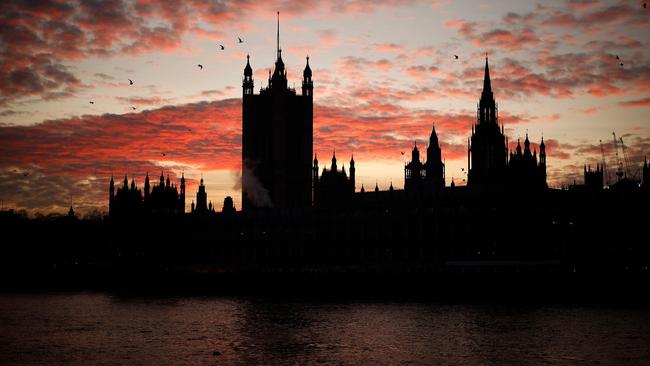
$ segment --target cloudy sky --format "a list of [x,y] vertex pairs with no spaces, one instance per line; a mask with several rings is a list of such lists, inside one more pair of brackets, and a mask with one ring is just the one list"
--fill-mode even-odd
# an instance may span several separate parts
[[403,1],[397,0],[303,1],[11,1],[0,4],[0,197],[5,207],[44,212],[64,212],[72,201],[80,213],[106,209],[110,175],[134,177],[140,186],[146,172],[158,176],[161,170],[177,181],[183,170],[189,181],[188,207],[202,173],[206,180],[209,199],[220,207],[225,195],[232,195],[238,208],[242,199],[236,185],[241,158],[241,80],[247,53],[251,57],[256,91],[265,84],[275,56],[276,10],[281,12],[281,46],[291,85],[298,85],[308,54],[314,78],[314,149],[326,165],[334,148],[341,163],[355,153],[358,186],[403,187],[403,155],[417,141],[424,146],[434,121],[447,165],[447,183],[463,184],[467,140],[481,89],[485,52],[489,55],[493,88],[511,145],[528,132],[535,148],[543,134],[547,146],[549,185],[557,187],[579,178],[583,165],[600,162],[600,139],[605,147],[607,163],[614,166],[612,131],[624,139],[630,163],[630,174],[634,174],[650,149],[650,14],[640,1],[607,2],[590,0],[529,2],[521,1]]

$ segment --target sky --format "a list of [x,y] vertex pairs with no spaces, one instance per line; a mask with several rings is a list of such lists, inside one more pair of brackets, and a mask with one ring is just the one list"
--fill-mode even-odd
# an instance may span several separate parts
[[486,53],[489,57],[492,85],[511,148],[528,134],[535,149],[543,135],[547,148],[548,184],[559,188],[581,178],[584,163],[594,166],[601,161],[601,142],[608,168],[616,165],[612,132],[624,140],[630,176],[636,176],[646,154],[650,154],[650,14],[641,1],[419,1],[415,0],[285,1],[137,1],[16,1],[0,3],[0,197],[4,208],[45,213],[66,212],[71,203],[80,214],[107,210],[110,175],[122,182],[125,173],[141,187],[146,173],[158,177],[161,171],[177,183],[182,172],[187,179],[188,209],[203,175],[209,198],[219,209],[228,194],[240,208],[241,128],[241,81],[247,53],[253,68],[256,92],[267,84],[268,70],[274,65],[276,46],[276,11],[280,11],[280,45],[290,84],[299,86],[307,55],[314,75],[314,149],[322,166],[328,166],[334,149],[340,164],[355,153],[357,189],[378,186],[382,189],[403,187],[403,167],[415,142],[424,147],[434,122],[446,165],[446,183],[464,184],[468,137],[475,121]]

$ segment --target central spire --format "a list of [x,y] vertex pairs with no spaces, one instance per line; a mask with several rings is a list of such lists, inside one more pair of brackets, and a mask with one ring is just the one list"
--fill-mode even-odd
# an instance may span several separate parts
[[279,44],[279,38],[280,40],[279,33],[279,10],[277,13],[277,44],[276,51],[278,60],[279,59],[281,58],[281,52]]
[[486,52],[485,64],[484,79],[483,93],[491,92],[490,93],[492,92],[491,88],[491,84],[489,72],[488,57]]

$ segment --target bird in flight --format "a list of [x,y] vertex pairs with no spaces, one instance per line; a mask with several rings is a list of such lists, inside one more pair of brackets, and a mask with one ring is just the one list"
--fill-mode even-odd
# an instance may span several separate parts
[[239,37],[238,36],[238,41],[239,43],[243,43],[243,40]]
[[459,59],[459,56],[458,55],[454,55],[455,59]]
[[130,107],[133,109],[131,110],[136,110],[136,107],[134,106]]
[[225,47],[223,45],[219,45],[221,49],[221,50],[225,50]]
[[29,176],[30,173],[28,172],[24,172],[23,175],[25,177]]
[[620,65],[622,68],[624,65],[624,63],[621,62]]
[[203,65],[202,64],[198,64],[197,67],[198,67],[202,70],[203,69]]
[[94,101],[89,101],[90,104],[94,104]]
[[129,85],[133,85],[134,83],[131,79],[127,79],[129,80]]
[[619,60],[620,60],[619,56],[617,55],[616,54],[616,59]]
[[162,153],[162,156],[166,156],[166,154],[164,153]]

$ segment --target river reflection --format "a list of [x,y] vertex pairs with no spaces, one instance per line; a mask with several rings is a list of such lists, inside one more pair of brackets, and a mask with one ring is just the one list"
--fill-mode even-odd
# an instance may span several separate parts
[[40,294],[0,294],[0,354],[3,364],[32,364],[55,363],[82,364],[219,364],[241,365],[262,364],[293,365],[316,364],[360,364],[383,365],[406,364],[483,364],[492,365],[515,364],[648,364],[650,357],[650,310],[646,307],[551,305],[541,306],[491,303],[467,304],[398,301],[302,300],[282,301],[278,299],[227,297],[176,297],[154,298],[122,297],[93,293],[44,293]]

